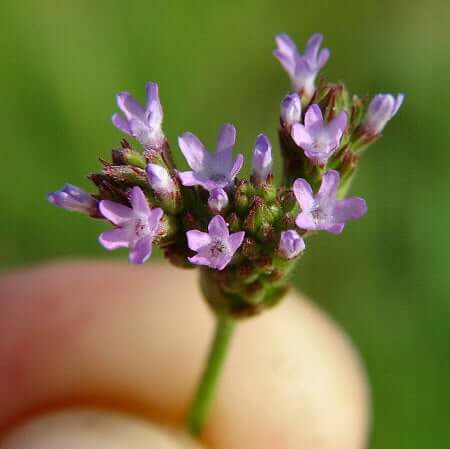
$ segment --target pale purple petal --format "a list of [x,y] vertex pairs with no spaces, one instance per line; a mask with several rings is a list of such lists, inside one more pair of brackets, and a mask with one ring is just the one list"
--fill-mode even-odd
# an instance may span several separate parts
[[178,138],[179,146],[190,167],[195,171],[200,172],[208,168],[211,164],[211,158],[208,153],[206,149],[200,140],[193,134],[189,132],[187,132]]
[[333,234],[340,234],[343,230],[345,226],[345,224],[343,223],[337,223],[339,224],[334,224],[325,228],[324,230]]
[[228,265],[232,258],[232,255],[230,254],[224,254],[224,255],[216,259],[212,267],[220,271],[221,271]]
[[304,148],[309,148],[313,143],[313,141],[309,133],[306,129],[304,125],[299,123],[296,123],[292,126],[291,135],[294,141],[299,147]]
[[145,112],[141,105],[135,100],[133,96],[126,92],[121,92],[116,96],[118,106],[123,112],[128,120],[131,120],[132,118],[136,118],[143,121],[145,120]]
[[130,249],[129,256],[129,262],[136,264],[143,264],[148,260],[151,255],[152,251],[152,239],[150,235],[139,240],[134,247]]
[[187,242],[188,240],[188,246],[191,250],[195,251],[199,251],[203,247],[208,246],[211,242],[211,238],[208,233],[203,232],[196,230],[191,230],[186,232]]
[[404,94],[398,94],[395,100],[395,102],[391,118],[396,114],[403,103],[404,99]]
[[306,129],[314,127],[315,124],[324,122],[323,121],[323,116],[320,107],[316,104],[312,104],[307,110],[305,114],[305,118],[304,122]]
[[231,255],[233,255],[242,244],[245,234],[244,230],[239,232],[233,233],[229,236],[228,240],[230,248]]
[[192,186],[199,185],[199,181],[194,172],[192,171],[185,171],[183,172],[178,172],[178,177],[183,186]]
[[97,205],[98,201],[85,191],[76,186],[69,184],[65,184],[62,189],[47,194],[47,198],[49,202],[57,206],[71,211],[75,211],[92,215],[97,215]]
[[296,224],[300,229],[309,230],[316,230],[318,226],[317,225],[312,216],[309,212],[300,212],[296,218]]
[[231,153],[236,140],[236,131],[235,127],[231,124],[226,124],[221,127],[219,134],[216,147],[216,153],[224,152],[231,157]]
[[304,179],[300,178],[294,181],[293,187],[293,191],[296,198],[302,210],[309,211],[313,207],[314,201],[314,195],[311,187],[309,183]]
[[265,182],[267,178],[272,171],[272,160],[271,145],[269,140],[266,135],[260,133],[257,137],[255,146],[254,150],[253,161],[253,177],[256,183],[261,183]]
[[211,261],[208,257],[197,254],[191,257],[188,257],[188,259],[192,264],[205,266],[209,266],[214,268]]
[[112,122],[118,129],[127,134],[131,136],[132,135],[132,131],[129,124],[128,120],[123,117],[120,114],[116,113],[112,115]]
[[344,223],[350,220],[354,220],[358,219],[364,215],[367,211],[367,205],[365,200],[361,198],[355,197],[351,197],[336,202],[334,206],[333,213],[334,220],[339,223]]
[[159,93],[159,88],[157,84],[152,82],[148,82],[146,86],[147,100],[146,113],[146,117],[147,121],[151,127],[156,128],[160,127],[163,119],[163,114],[162,107],[160,102]]
[[134,212],[147,215],[150,213],[150,207],[146,198],[141,188],[136,186],[131,189],[130,201]]
[[335,199],[339,185],[340,181],[340,176],[338,172],[334,170],[328,170],[323,176],[321,185],[318,194],[319,197],[324,200],[327,199]]
[[330,56],[330,52],[329,49],[325,48],[320,51],[319,56],[317,60],[317,69],[321,69],[327,62],[328,61]]
[[280,51],[287,55],[289,55],[294,56],[297,52],[297,48],[295,44],[289,36],[285,33],[279,33],[275,38],[275,40],[277,44]]
[[328,132],[339,142],[340,139],[347,125],[347,121],[348,117],[346,112],[342,111],[328,123]]
[[134,214],[132,209],[128,207],[118,203],[108,200],[102,200],[99,204],[99,209],[102,215],[111,222],[116,225],[120,226],[126,223],[133,218]]
[[148,215],[148,219],[149,227],[151,234],[154,236],[158,233],[159,229],[160,221],[162,218],[164,213],[162,209],[160,208],[153,208]]
[[124,248],[129,246],[130,230],[126,228],[118,228],[103,232],[99,237],[99,242],[105,249],[109,250],[113,250],[119,248]]
[[230,180],[233,180],[242,168],[244,161],[244,157],[242,154],[238,154],[232,168],[230,172]]
[[304,56],[307,60],[314,61],[314,63],[317,58],[318,52],[320,47],[323,40],[323,35],[320,33],[315,33],[308,39],[306,47],[304,52]]
[[273,55],[278,59],[282,66],[292,79],[295,75],[295,60],[288,56],[284,53],[278,50],[274,50]]
[[227,239],[229,235],[228,225],[227,224],[222,216],[218,215],[217,215],[213,217],[209,223],[208,228],[208,232],[212,238],[217,237]]

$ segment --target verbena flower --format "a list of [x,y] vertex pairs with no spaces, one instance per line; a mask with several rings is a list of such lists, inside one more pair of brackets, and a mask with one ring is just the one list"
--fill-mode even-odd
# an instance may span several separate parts
[[229,199],[227,194],[222,188],[218,188],[211,191],[210,192],[208,200],[208,205],[211,211],[215,214],[222,212],[229,204]]
[[215,154],[210,154],[200,140],[193,134],[189,132],[184,133],[178,140],[179,146],[189,165],[193,171],[178,172],[179,178],[182,184],[186,186],[192,186],[199,185],[209,191],[219,188],[225,189],[230,186],[243,164],[244,158],[242,154],[238,154],[233,162],[232,152],[236,137],[236,131],[233,125],[227,124],[221,128],[217,142]]
[[152,188],[156,192],[160,195],[164,196],[173,193],[176,189],[175,183],[165,168],[159,165],[153,163],[149,163],[146,167],[146,171],[149,183]]
[[305,156],[319,163],[325,163],[328,159],[337,149],[347,124],[347,114],[343,111],[341,112],[329,122],[325,122],[320,108],[317,104],[313,104],[307,110],[305,115],[304,124],[298,123],[294,124],[291,131],[292,137],[296,144],[304,150]]
[[266,135],[260,133],[257,137],[256,142],[254,149],[253,160],[253,169],[252,174],[253,180],[257,183],[264,183],[272,172],[272,148],[269,140]]
[[389,94],[377,94],[372,100],[369,106],[363,125],[364,130],[372,134],[377,134],[381,132],[387,123],[398,111],[403,102],[404,98],[404,94],[399,94],[395,97]]
[[278,250],[281,256],[286,259],[291,259],[299,255],[305,248],[305,244],[303,238],[294,230],[288,230],[281,233],[280,241]]
[[111,250],[127,247],[130,251],[129,256],[130,263],[141,264],[148,260],[152,252],[152,243],[160,228],[160,221],[163,215],[162,209],[158,208],[151,209],[143,192],[139,187],[132,187],[130,199],[131,208],[121,204],[108,200],[101,201],[99,206],[100,210],[104,217],[118,227],[102,233],[99,237],[99,241],[106,249]]
[[281,101],[280,115],[284,126],[291,127],[295,123],[300,122],[302,109],[301,106],[301,101],[299,95],[295,92],[289,94],[283,98],[282,103]]
[[165,141],[165,137],[162,131],[163,110],[160,102],[158,84],[149,81],[146,86],[147,100],[145,110],[128,92],[122,92],[117,95],[117,103],[125,117],[117,113],[113,115],[112,120],[113,124],[119,129],[125,133],[136,138],[141,144],[148,148],[158,148],[162,147]]
[[323,38],[322,34],[318,33],[312,35],[308,41],[303,55],[300,54],[296,46],[289,36],[283,33],[276,36],[276,42],[278,47],[274,52],[274,54],[280,62],[290,77],[292,82],[293,88],[297,91],[305,93],[307,97],[311,97],[315,89],[314,83],[318,73],[328,61],[330,53],[328,49],[319,50]]
[[98,201],[96,200],[89,194],[80,188],[66,182],[62,189],[47,194],[48,201],[53,204],[64,209],[84,213],[93,216],[98,216]]
[[300,229],[309,230],[323,230],[336,234],[341,233],[347,221],[357,219],[364,215],[367,211],[367,206],[364,199],[356,197],[350,197],[339,201],[336,197],[340,181],[340,176],[338,172],[334,170],[329,170],[324,174],[320,188],[317,194],[314,194],[310,185],[305,179],[298,179],[294,182],[293,189],[296,198],[301,208],[301,212],[296,219],[296,224]]
[[222,270],[228,265],[236,251],[241,246],[246,232],[242,231],[230,234],[228,228],[227,224],[222,216],[216,215],[210,221],[208,227],[208,233],[195,230],[188,231],[186,234],[189,248],[197,253],[194,257],[189,257],[189,261],[194,264],[207,266],[218,270]]

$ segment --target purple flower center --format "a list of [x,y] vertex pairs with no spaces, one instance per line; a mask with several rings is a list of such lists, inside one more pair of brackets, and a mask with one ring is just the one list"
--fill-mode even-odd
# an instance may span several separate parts
[[224,184],[228,183],[228,177],[225,175],[221,173],[214,173],[210,175],[209,178],[210,179],[216,183],[220,184],[224,183]]
[[228,252],[228,248],[224,241],[220,239],[216,239],[214,240],[213,240],[209,247],[209,253],[211,257],[215,259],[220,257],[224,255],[224,254]]
[[146,236],[150,233],[149,222],[148,224],[148,219],[144,218],[137,218],[134,224],[134,231],[136,239],[138,240]]
[[316,224],[321,225],[327,224],[329,220],[329,215],[319,204],[315,204],[311,210],[310,212],[313,219]]

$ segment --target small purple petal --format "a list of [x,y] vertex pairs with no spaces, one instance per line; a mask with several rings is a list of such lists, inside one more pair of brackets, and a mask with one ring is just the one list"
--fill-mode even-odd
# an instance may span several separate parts
[[111,230],[103,232],[99,237],[99,241],[104,248],[108,250],[113,250],[119,248],[124,248],[129,246],[130,230],[125,228],[116,228]]
[[308,148],[313,144],[313,140],[303,124],[297,123],[295,123],[292,128],[291,133],[292,137],[294,141],[299,147],[304,149],[305,147]]
[[229,237],[229,233],[228,226],[223,217],[219,215],[215,215],[211,220],[208,226],[208,233],[209,233],[211,237],[227,238]]
[[197,251],[211,243],[211,238],[208,233],[203,232],[196,230],[193,230],[186,232],[186,234],[189,248],[194,251]]
[[143,108],[139,104],[128,92],[122,92],[117,95],[117,103],[119,107],[125,115],[128,120],[135,118],[140,120],[144,120],[145,112]]
[[404,99],[404,94],[398,94],[395,100],[395,102],[391,118],[396,114],[403,103]]
[[301,253],[305,248],[305,244],[303,239],[296,231],[292,230],[284,231],[281,234],[279,246],[279,251],[282,256],[287,259],[291,259],[295,257]]
[[161,126],[163,118],[163,112],[159,97],[159,88],[157,84],[152,82],[148,82],[146,86],[147,100],[146,113],[146,117],[147,121],[152,128],[159,127]]
[[230,180],[233,180],[242,168],[244,161],[244,157],[242,154],[238,154],[230,172]]
[[340,234],[343,230],[345,226],[345,224],[343,223],[339,223],[330,226],[325,229],[326,231],[331,233],[334,234]]
[[210,157],[206,149],[200,140],[193,134],[188,131],[178,138],[179,146],[190,167],[195,171],[203,171],[210,163]]
[[127,134],[131,136],[132,135],[132,131],[129,124],[128,120],[123,117],[120,114],[116,113],[112,115],[112,122],[118,129]]
[[323,35],[320,33],[315,33],[308,39],[304,54],[305,58],[309,60],[315,60],[317,57],[320,46],[323,40]]
[[358,219],[367,213],[367,205],[365,200],[361,198],[356,197],[352,197],[338,201],[337,201],[334,207],[333,212],[334,219],[338,222],[344,223],[350,220],[354,220]]
[[312,216],[309,212],[302,212],[300,213],[299,213],[296,219],[296,224],[300,229],[309,230],[313,230],[317,229],[317,225]]
[[334,170],[328,170],[323,176],[321,185],[318,194],[321,199],[335,199],[339,185],[340,181],[340,176],[338,172]]
[[111,222],[116,225],[120,226],[124,224],[130,220],[133,216],[133,210],[130,208],[121,204],[108,200],[102,200],[99,204],[99,209],[102,215]]
[[91,215],[97,215],[97,206],[98,202],[88,193],[76,186],[70,184],[66,184],[58,191],[47,193],[47,198],[49,202],[57,206],[71,211],[75,211]]
[[178,172],[178,177],[183,186],[192,186],[200,184],[199,183],[199,179],[194,175],[196,174],[192,171],[186,171],[182,172]]
[[242,244],[245,235],[245,231],[238,231],[240,232],[233,233],[229,236],[229,240],[230,250],[233,255]]
[[294,181],[293,187],[293,191],[296,198],[302,210],[309,210],[313,207],[314,201],[314,197],[312,189],[309,183],[304,179],[300,178]]
[[153,208],[148,215],[148,219],[149,229],[153,237],[154,236],[159,232],[160,219],[161,220],[164,214],[163,210],[160,208]]
[[148,215],[150,212],[150,208],[147,199],[144,194],[140,187],[134,186],[131,191],[130,200],[133,210],[135,213]]
[[130,249],[129,258],[129,262],[136,264],[143,264],[148,260],[151,255],[152,251],[152,240],[151,236],[146,236],[138,241],[134,247]]
[[216,153],[225,152],[231,156],[231,153],[236,141],[236,131],[235,127],[231,124],[226,124],[221,127],[219,134],[216,147]]
[[269,140],[266,135],[260,133],[257,137],[255,146],[254,150],[253,161],[253,178],[256,183],[264,183],[269,175],[272,171],[272,160],[271,145]]
[[320,107],[316,104],[312,104],[307,110],[305,114],[305,121],[304,119],[305,128],[310,128],[314,127],[315,124],[324,122],[323,121],[323,116]]
[[347,121],[348,117],[346,112],[342,111],[335,117],[330,121],[328,125],[328,129],[329,133],[335,136],[336,136],[337,140],[339,141],[347,125]]

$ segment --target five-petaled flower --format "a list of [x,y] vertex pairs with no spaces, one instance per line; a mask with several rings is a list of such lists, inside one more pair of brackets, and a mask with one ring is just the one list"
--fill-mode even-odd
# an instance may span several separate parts
[[159,93],[158,84],[149,81],[146,86],[147,102],[145,109],[127,92],[122,92],[117,95],[117,102],[119,107],[125,116],[124,117],[117,113],[112,116],[112,123],[119,129],[129,135],[134,137],[143,145],[148,148],[160,149],[163,146],[165,139],[162,129],[163,112],[159,97]]
[[279,247],[278,249],[281,256],[286,259],[291,259],[295,257],[301,253],[305,248],[305,244],[303,238],[294,230],[289,230],[281,232]]
[[160,221],[163,215],[162,209],[158,208],[151,209],[143,192],[140,187],[133,187],[131,193],[130,198],[131,208],[115,202],[107,200],[102,200],[99,205],[100,211],[104,217],[118,227],[102,233],[99,237],[99,241],[106,249],[111,250],[126,247],[130,248],[129,259],[131,263],[141,264],[148,260],[152,251],[152,244],[155,237],[159,232],[160,228]]
[[98,201],[86,192],[78,187],[68,183],[67,183],[58,191],[52,192],[47,194],[48,201],[53,204],[67,210],[85,213],[94,217],[98,216]]
[[272,172],[272,148],[269,140],[265,134],[259,134],[257,137],[254,149],[253,160],[253,167],[252,176],[254,181],[258,184],[265,183],[268,177]]
[[235,177],[242,167],[244,159],[243,154],[238,154],[233,162],[232,152],[236,137],[236,131],[233,125],[229,124],[225,124],[220,131],[216,147],[216,151],[214,155],[210,154],[202,143],[194,134],[187,132],[180,136],[178,140],[180,148],[188,163],[192,170],[178,173],[181,183],[186,186],[192,186],[199,185],[209,191],[219,188],[224,189],[230,186]]
[[327,62],[330,54],[328,49],[323,49],[319,51],[323,37],[319,32],[311,36],[307,43],[305,50],[304,55],[300,54],[295,44],[287,34],[282,33],[276,36],[276,41],[278,48],[274,50],[274,54],[286,71],[291,79],[293,87],[296,91],[304,93],[308,99],[313,95],[315,88],[315,80],[318,73]]
[[394,96],[389,94],[377,94],[372,100],[369,106],[363,125],[363,129],[370,134],[379,134],[383,129],[389,120],[396,114],[403,102],[404,98],[404,94],[399,94],[394,99]]
[[336,197],[340,181],[340,176],[338,172],[334,170],[329,170],[324,174],[320,188],[317,194],[314,195],[311,187],[307,181],[301,178],[298,179],[294,182],[293,189],[295,196],[302,210],[296,218],[296,224],[300,229],[309,230],[324,230],[336,234],[341,233],[347,221],[357,219],[364,215],[367,211],[367,206],[364,199],[356,197],[350,197],[339,201]]
[[196,230],[191,230],[186,233],[188,245],[190,249],[198,253],[188,259],[192,264],[207,266],[218,270],[222,270],[228,265],[236,251],[241,246],[246,232],[242,231],[230,234],[228,228],[227,224],[222,216],[216,214],[209,223],[207,233]]
[[299,123],[295,123],[292,128],[291,134],[293,139],[298,146],[303,149],[306,157],[321,164],[325,163],[328,159],[337,149],[347,124],[347,114],[343,111],[341,112],[328,123],[325,122],[320,108],[317,104],[313,104],[307,110],[305,114],[304,124]]

